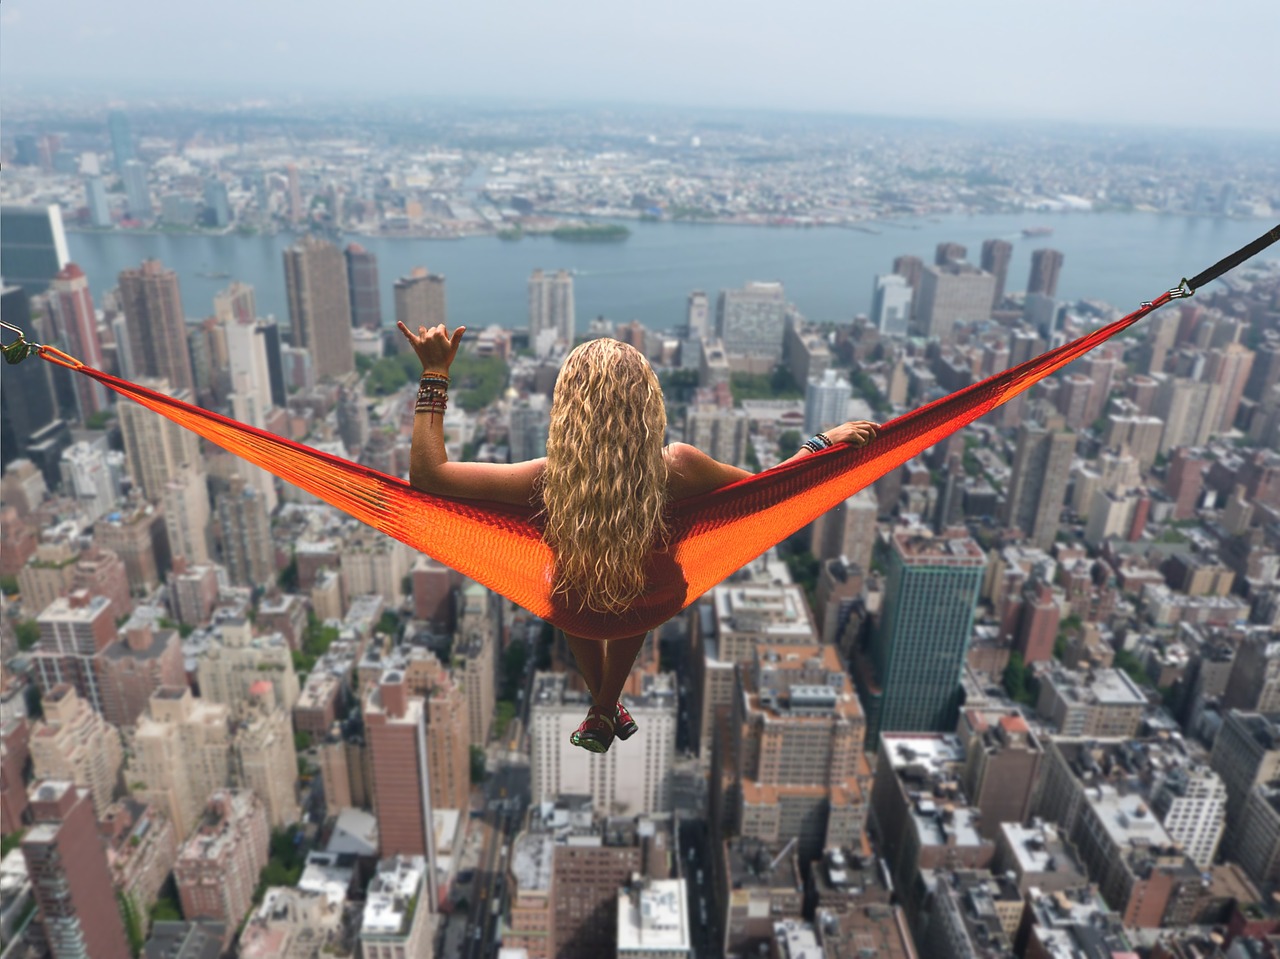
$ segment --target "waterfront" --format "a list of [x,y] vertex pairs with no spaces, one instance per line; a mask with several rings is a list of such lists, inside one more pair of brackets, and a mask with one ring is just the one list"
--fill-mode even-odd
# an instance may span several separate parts
[[[563,243],[547,237],[527,237],[515,243],[488,237],[449,241],[352,236],[378,256],[384,324],[394,322],[392,284],[416,265],[446,275],[449,322],[479,328],[492,323],[515,328],[527,323],[527,279],[533,268],[574,270],[578,328],[600,314],[617,323],[636,319],[653,329],[668,328],[683,321],[685,298],[694,288],[714,293],[750,280],[781,280],[789,297],[811,321],[844,322],[869,308],[874,274],[890,272],[894,256],[911,253],[931,263],[937,242],[954,241],[967,245],[970,260],[977,262],[983,239],[1002,238],[1014,244],[1007,289],[1024,289],[1032,250],[1051,246],[1066,255],[1057,296],[1065,301],[1092,297],[1126,309],[1201,270],[1268,229],[1269,221],[1132,213],[971,215],[868,224],[879,233],[833,228],[797,229],[632,221],[630,238],[620,243]],[[213,295],[235,279],[255,286],[259,313],[288,322],[281,251],[294,240],[288,233],[273,236],[140,234],[116,232],[68,234],[70,257],[86,271],[96,297],[116,284],[119,271],[154,256],[179,273],[186,316],[194,319],[211,313]],[[1053,235],[1024,238],[1023,227],[1052,226]]]

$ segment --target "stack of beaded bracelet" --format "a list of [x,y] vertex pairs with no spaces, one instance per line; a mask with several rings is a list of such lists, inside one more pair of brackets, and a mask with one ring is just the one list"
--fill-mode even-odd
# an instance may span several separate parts
[[447,408],[448,390],[450,380],[447,375],[433,372],[424,372],[421,377],[415,404],[415,413],[444,414]]
[[809,450],[812,453],[817,453],[834,445],[830,438],[823,433],[819,432],[802,444],[802,448]]

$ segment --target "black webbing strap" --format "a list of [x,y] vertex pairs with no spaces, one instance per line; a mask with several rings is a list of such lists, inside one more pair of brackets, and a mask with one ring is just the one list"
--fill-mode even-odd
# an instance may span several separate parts
[[1191,279],[1184,282],[1193,292],[1244,262],[1280,239],[1280,223],[1277,226],[1239,250],[1229,255]]

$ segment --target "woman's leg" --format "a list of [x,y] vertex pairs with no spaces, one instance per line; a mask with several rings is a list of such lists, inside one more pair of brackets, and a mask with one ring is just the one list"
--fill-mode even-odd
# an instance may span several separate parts
[[563,633],[567,643],[582,676],[595,702],[598,702],[597,695],[604,683],[606,664],[606,642],[586,639]]
[[601,684],[593,690],[593,700],[596,705],[605,706],[612,709],[619,700],[628,677],[646,638],[647,634],[608,641],[605,645],[603,680]]

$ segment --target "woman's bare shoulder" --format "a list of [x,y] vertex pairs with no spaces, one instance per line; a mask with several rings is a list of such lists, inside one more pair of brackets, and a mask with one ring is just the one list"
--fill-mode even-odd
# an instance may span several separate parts
[[672,443],[665,450],[669,474],[669,493],[673,501],[693,496],[719,488],[751,475],[748,471],[718,461],[696,447],[685,443]]

